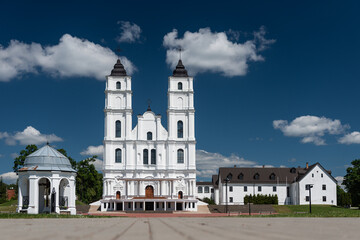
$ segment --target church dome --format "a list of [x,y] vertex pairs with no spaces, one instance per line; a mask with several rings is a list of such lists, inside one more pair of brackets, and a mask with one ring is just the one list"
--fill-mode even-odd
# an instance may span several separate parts
[[120,60],[121,59],[118,59],[116,64],[114,66],[113,70],[111,72],[110,76],[127,76],[126,70],[125,69],[123,65]]
[[68,158],[55,149],[48,145],[46,145],[33,153],[27,156],[24,163],[24,167],[20,171],[32,170],[45,171],[57,171],[76,172],[72,167]]
[[183,64],[181,58],[178,62],[178,63],[175,70],[173,72],[173,77],[188,77],[187,70],[186,70],[184,65]]

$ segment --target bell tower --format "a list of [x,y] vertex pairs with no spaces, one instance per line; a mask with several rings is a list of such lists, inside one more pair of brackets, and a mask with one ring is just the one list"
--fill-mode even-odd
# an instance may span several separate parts
[[193,78],[189,76],[180,58],[172,76],[169,77],[168,84],[168,107],[167,111],[168,119],[168,127],[170,155],[172,155],[170,158],[169,167],[174,166],[179,166],[178,155],[178,149],[184,148],[184,159],[185,169],[192,170],[196,170],[195,161],[195,143],[194,120],[194,112],[195,114],[194,103]]
[[125,140],[129,140],[131,138],[132,124],[132,101],[131,78],[127,74],[121,61],[118,59],[110,75],[106,77],[105,102],[105,107],[104,111],[105,115],[104,148],[104,170],[110,167],[118,169],[122,169],[125,165],[126,159],[126,146],[124,143]]

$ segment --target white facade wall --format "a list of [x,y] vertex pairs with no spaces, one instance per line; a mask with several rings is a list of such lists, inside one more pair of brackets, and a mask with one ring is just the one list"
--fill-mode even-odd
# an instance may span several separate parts
[[[201,199],[207,198],[215,200],[214,199],[214,187],[211,185],[197,185],[196,190],[196,198]],[[200,189],[198,188],[201,188],[201,191],[199,191]]]
[[[309,190],[306,190],[306,184],[311,184],[314,186],[311,190],[311,200],[312,204],[320,204],[335,205],[337,204],[336,183],[333,179],[323,168],[318,165],[316,165],[312,170],[307,173],[305,177],[300,180],[298,184],[299,192],[299,199],[298,201],[300,205],[309,204],[306,200],[306,196],[309,196]],[[326,187],[326,191],[322,189],[323,185],[327,186]],[[323,201],[323,197],[325,197],[327,201]]]

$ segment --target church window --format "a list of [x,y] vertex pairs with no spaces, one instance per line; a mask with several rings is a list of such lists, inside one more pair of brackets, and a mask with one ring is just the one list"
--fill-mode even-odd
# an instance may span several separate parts
[[116,82],[116,89],[121,89],[121,82],[117,81],[119,82]]
[[200,185],[198,188],[198,193],[202,193],[203,191],[203,189]]
[[156,151],[157,150],[153,149],[151,151],[151,164],[156,164]]
[[275,174],[273,173],[269,176],[270,180],[275,180]]
[[121,163],[122,157],[122,155],[121,157],[122,153],[121,149],[116,149],[115,152],[115,162],[117,163]]
[[204,193],[209,193],[209,187],[207,185],[204,189]]
[[152,132],[147,132],[147,140],[152,140]]
[[177,129],[178,131],[177,132],[178,138],[183,138],[183,122],[182,121],[178,121],[177,124]]
[[243,180],[244,176],[243,173],[240,173],[238,176],[239,181],[240,180]]
[[260,175],[257,173],[254,175],[254,179],[256,180],[259,180]]
[[115,124],[116,131],[115,129],[116,136],[114,137],[119,138],[121,137],[121,121],[117,120]]
[[178,82],[178,90],[182,90],[183,88],[183,86],[181,82]]
[[177,154],[177,163],[184,163],[184,150],[182,149],[178,149]]
[[143,164],[148,164],[148,149],[144,149],[143,152]]

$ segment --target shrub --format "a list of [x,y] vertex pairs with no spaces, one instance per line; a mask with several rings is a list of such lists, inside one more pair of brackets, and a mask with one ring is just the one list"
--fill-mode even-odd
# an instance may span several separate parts
[[256,194],[258,195],[253,195],[249,194],[251,195],[246,195],[244,198],[244,203],[246,204],[250,203],[257,204],[278,204],[278,197],[275,193],[275,195],[264,195]]

